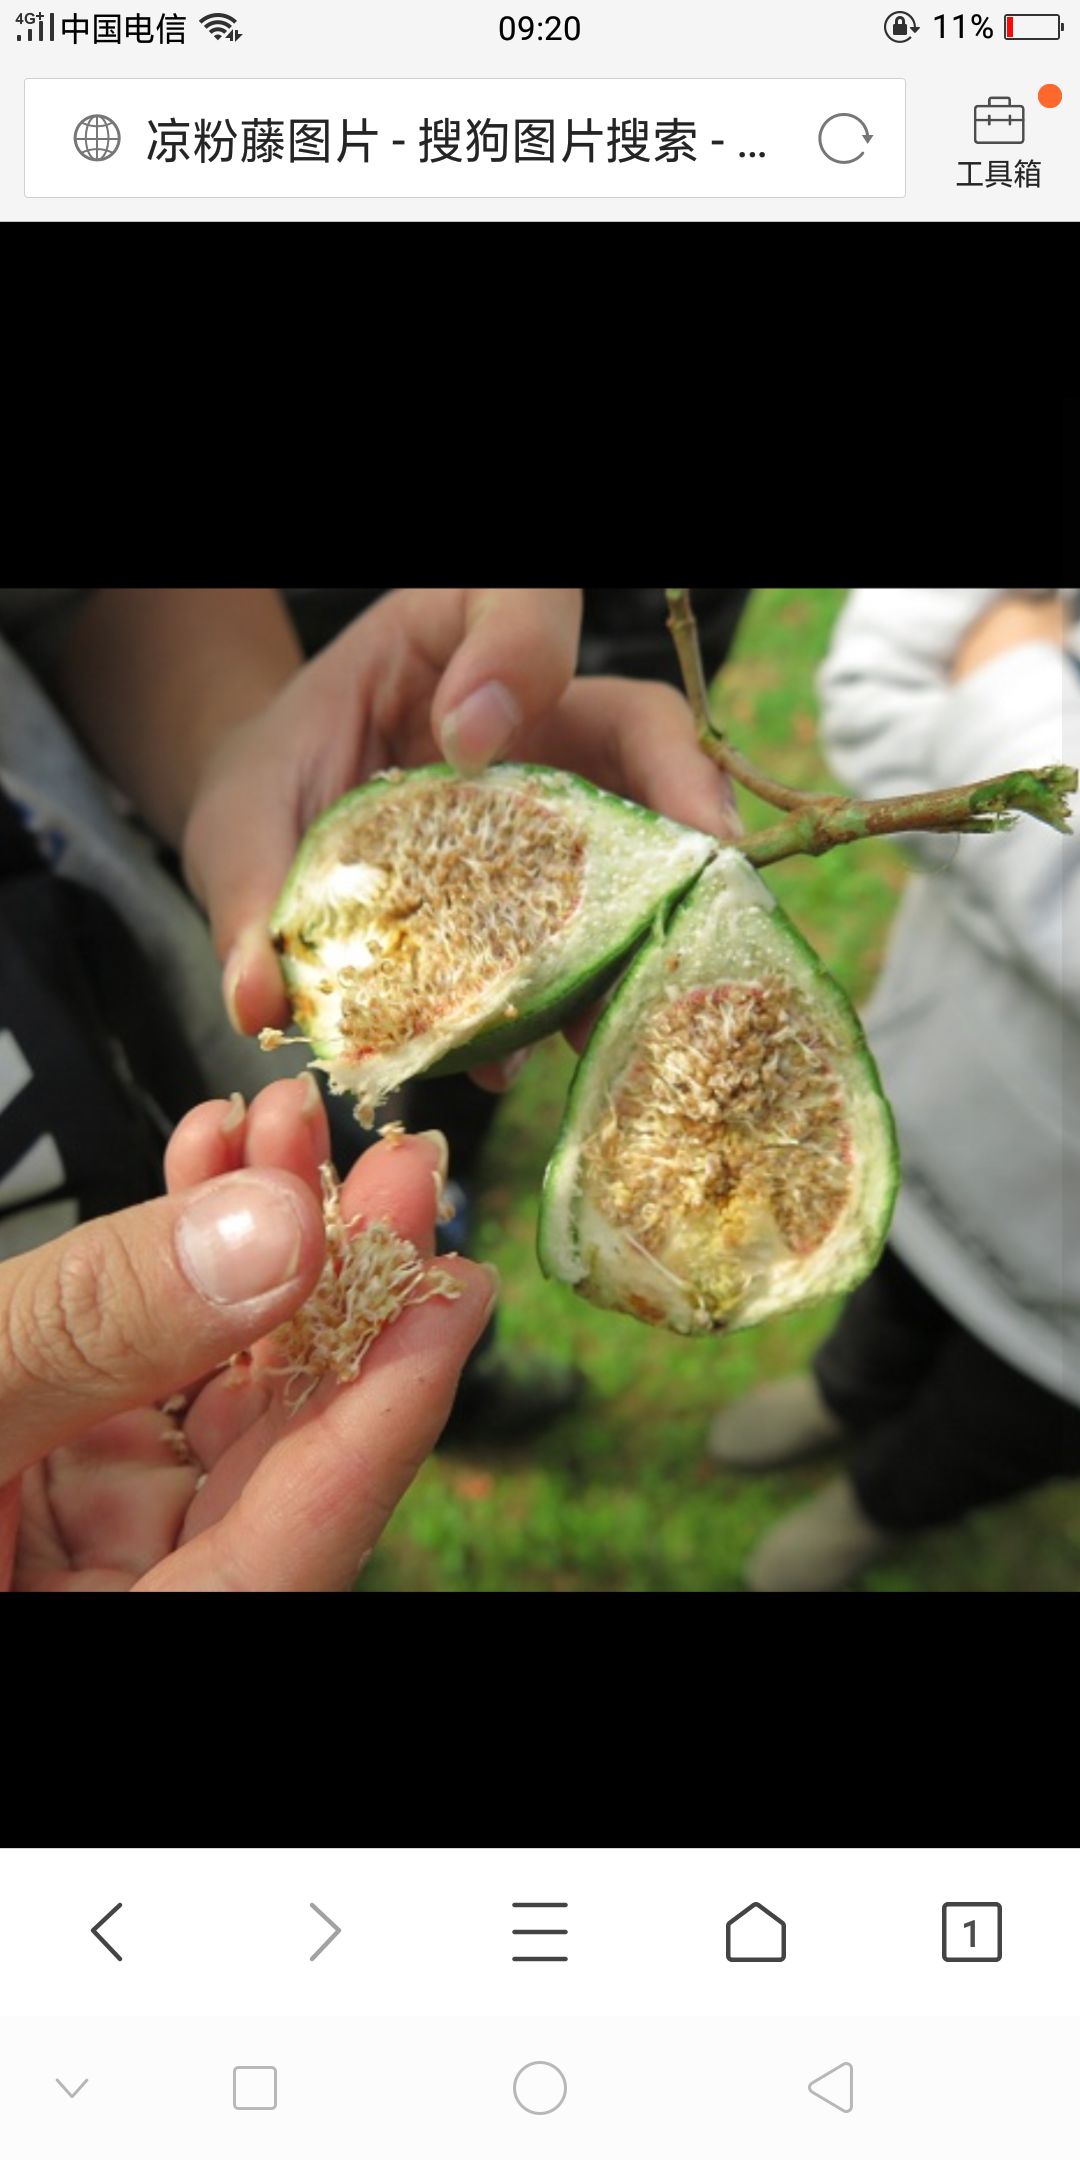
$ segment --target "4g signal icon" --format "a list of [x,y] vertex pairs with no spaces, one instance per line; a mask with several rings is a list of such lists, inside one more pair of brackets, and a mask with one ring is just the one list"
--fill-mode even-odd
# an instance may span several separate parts
[[242,34],[236,26],[236,18],[224,13],[212,13],[200,18],[201,23],[216,40],[225,39],[235,42]]

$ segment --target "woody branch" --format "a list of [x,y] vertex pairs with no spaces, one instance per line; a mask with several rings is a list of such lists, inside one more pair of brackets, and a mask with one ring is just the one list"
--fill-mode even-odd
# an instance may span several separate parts
[[723,770],[760,799],[791,814],[779,822],[733,843],[758,868],[797,854],[817,855],[861,839],[918,831],[946,834],[985,833],[1009,828],[1023,812],[1063,833],[1070,832],[1068,796],[1077,790],[1078,776],[1075,768],[1051,767],[1018,771],[958,787],[875,801],[802,791],[781,786],[733,749],[712,718],[696,626],[688,589],[665,589],[670,608],[668,625],[674,639],[684,683],[703,748]]

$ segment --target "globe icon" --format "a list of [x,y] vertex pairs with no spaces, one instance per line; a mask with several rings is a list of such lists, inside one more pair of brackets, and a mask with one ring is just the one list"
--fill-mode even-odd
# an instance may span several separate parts
[[103,161],[115,154],[120,144],[120,131],[114,120],[102,114],[92,114],[80,120],[74,132],[75,147],[81,156],[92,161]]

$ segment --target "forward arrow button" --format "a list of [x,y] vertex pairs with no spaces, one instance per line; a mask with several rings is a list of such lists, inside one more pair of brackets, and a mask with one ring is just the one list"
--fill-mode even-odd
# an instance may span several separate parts
[[339,1925],[333,1922],[330,1916],[326,1914],[318,1906],[311,1902],[311,1909],[328,1924],[332,1931],[311,1955],[309,1962],[313,1962],[332,1942],[341,1931]]

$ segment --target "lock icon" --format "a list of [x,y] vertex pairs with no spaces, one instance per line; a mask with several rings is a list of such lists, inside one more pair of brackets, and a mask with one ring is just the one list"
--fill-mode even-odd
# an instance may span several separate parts
[[907,36],[907,26],[904,16],[898,16],[894,18],[892,35],[893,33],[894,38],[902,38]]
[[918,25],[911,15],[902,11],[896,11],[886,19],[884,25],[885,33],[892,42],[907,42],[918,29]]

